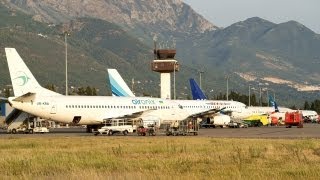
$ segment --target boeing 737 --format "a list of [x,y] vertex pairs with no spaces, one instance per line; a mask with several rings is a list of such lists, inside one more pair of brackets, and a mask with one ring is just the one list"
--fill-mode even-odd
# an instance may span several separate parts
[[[277,104],[270,95],[269,97],[269,101],[272,106],[272,107],[252,106],[248,106],[244,109],[241,111],[237,111],[231,112],[231,117],[234,119],[244,119],[250,116],[255,115],[270,114],[271,116],[279,118],[280,117],[284,117],[285,112],[290,112],[294,111],[294,110],[284,107],[282,107],[278,108]],[[195,79],[190,79],[190,84],[192,92],[193,99],[204,98],[206,98],[203,92],[194,80]]]
[[12,107],[21,111],[46,119],[58,122],[67,123],[72,123],[82,125],[87,125],[88,129],[97,128],[103,125],[103,121],[107,119],[122,118],[142,118],[146,119],[155,117],[164,120],[181,120],[186,119],[189,115],[186,111],[182,109],[180,105],[174,102],[158,98],[144,97],[123,97],[101,96],[66,96],[41,87],[22,59],[14,48],[5,48],[6,55],[11,79],[14,93],[14,97],[9,97],[8,100]]
[[[196,117],[211,116],[222,110],[227,111],[237,112],[241,112],[245,107],[245,104],[236,101],[232,101],[218,100],[214,101],[208,100],[202,101],[204,100],[171,100],[174,102],[179,104],[190,114]],[[113,96],[129,96],[134,97],[134,95],[130,89],[128,87],[116,69],[108,69],[109,81],[111,85],[111,89],[113,94]]]

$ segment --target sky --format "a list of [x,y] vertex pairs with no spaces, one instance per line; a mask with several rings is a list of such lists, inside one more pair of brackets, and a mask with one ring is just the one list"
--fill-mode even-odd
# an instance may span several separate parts
[[245,20],[251,17],[259,17],[275,23],[281,23],[286,22],[292,20],[296,21],[304,25],[309,28],[316,33],[320,34],[320,0],[182,0],[191,6],[195,11],[203,16],[215,25],[219,27],[226,27],[234,23]]

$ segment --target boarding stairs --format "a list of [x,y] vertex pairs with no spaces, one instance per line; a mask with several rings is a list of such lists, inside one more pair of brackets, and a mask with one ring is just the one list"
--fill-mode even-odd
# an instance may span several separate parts
[[8,126],[7,125],[7,130],[10,131],[13,129],[16,129],[20,127],[29,116],[29,114],[25,112],[15,109],[6,117],[5,122]]

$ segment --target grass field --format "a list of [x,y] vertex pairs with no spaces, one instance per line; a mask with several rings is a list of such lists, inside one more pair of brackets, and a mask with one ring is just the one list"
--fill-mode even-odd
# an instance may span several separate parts
[[86,137],[47,137],[35,136],[17,137],[13,136],[5,139],[0,139],[0,179],[41,179],[45,178],[56,179],[186,179],[305,179],[319,179],[320,173],[320,141],[315,139],[293,139],[289,140],[279,139],[223,139],[200,137]]

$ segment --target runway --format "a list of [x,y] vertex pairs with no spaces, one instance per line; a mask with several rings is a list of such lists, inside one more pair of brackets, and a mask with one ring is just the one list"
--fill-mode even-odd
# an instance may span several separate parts
[[[260,127],[238,128],[206,128],[200,129],[197,137],[206,137],[229,138],[280,138],[278,139],[285,138],[283,139],[290,138],[320,138],[320,124],[304,124],[304,128],[291,127],[293,128],[286,128],[285,126],[271,127]],[[7,134],[5,130],[0,130],[0,138],[24,137],[33,136],[66,136],[70,137],[81,136],[95,136],[91,133],[86,133],[86,128],[81,128],[75,127],[77,128],[58,128],[50,129],[50,132],[45,134]],[[135,137],[141,137],[135,133],[127,135],[128,138]],[[168,137],[163,133],[158,133],[157,136],[164,137]],[[119,134],[113,136],[124,136]],[[111,136],[106,136],[104,137],[108,138]]]
[[225,128],[205,129],[201,129],[199,135],[202,136],[212,137],[231,138],[320,138],[320,124],[304,124],[304,128],[291,127],[293,128],[286,128],[285,126],[267,127],[261,127],[239,128]]

